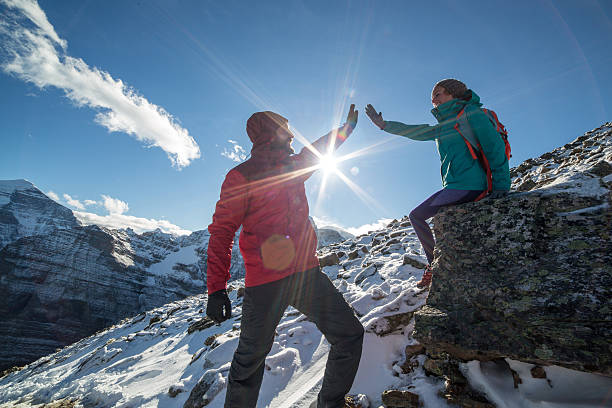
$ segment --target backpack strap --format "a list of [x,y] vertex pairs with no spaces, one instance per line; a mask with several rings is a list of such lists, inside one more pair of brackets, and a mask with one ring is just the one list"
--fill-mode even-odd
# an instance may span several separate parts
[[473,150],[481,151],[480,144],[471,127],[469,124],[466,114],[464,114],[464,108],[459,113],[456,118],[456,123],[454,127],[457,131],[463,138],[473,158],[477,160],[477,157]]
[[474,201],[478,201],[487,196],[492,190],[492,174],[489,162],[485,155],[479,142],[468,122],[467,117],[464,113],[464,109],[462,109],[457,116],[454,128],[462,137],[474,160],[478,160],[480,164],[485,172],[487,180],[487,190],[482,192]]

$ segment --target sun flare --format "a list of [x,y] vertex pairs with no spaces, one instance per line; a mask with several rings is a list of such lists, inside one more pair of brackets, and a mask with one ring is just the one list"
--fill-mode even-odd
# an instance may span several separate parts
[[329,154],[327,155],[321,156],[319,164],[319,168],[323,170],[324,173],[328,174],[337,172],[337,168],[336,166],[338,162],[338,161],[333,155]]

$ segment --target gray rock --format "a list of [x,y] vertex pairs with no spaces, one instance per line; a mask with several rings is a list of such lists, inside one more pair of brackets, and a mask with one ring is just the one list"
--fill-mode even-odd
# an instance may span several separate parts
[[383,392],[381,397],[383,403],[386,407],[405,408],[419,408],[419,396],[415,394],[408,391],[392,390],[388,390]]
[[367,278],[376,274],[377,270],[377,269],[374,265],[370,265],[370,266],[365,267],[362,271],[357,274],[355,278],[355,284],[359,285],[361,283]]
[[418,269],[425,269],[427,265],[415,259],[407,254],[403,254],[403,265],[409,265],[414,267]]
[[221,381],[221,375],[218,370],[208,370],[202,377],[192,390],[186,402],[184,403],[183,408],[201,408],[209,404],[212,400],[224,387],[224,381]]
[[323,256],[319,257],[319,263],[321,267],[323,267],[335,265],[339,264],[340,261],[338,256],[334,251]]

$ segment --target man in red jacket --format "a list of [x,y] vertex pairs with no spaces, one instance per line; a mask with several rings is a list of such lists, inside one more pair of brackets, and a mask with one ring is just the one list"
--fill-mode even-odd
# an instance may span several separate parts
[[231,170],[226,176],[211,224],[208,229],[211,234],[208,249],[207,282],[208,294],[207,315],[218,324],[231,317],[231,306],[226,290],[234,235],[242,224],[239,245],[246,266],[245,293],[243,301],[240,339],[230,368],[225,407],[245,408],[255,407],[264,373],[265,359],[274,341],[275,330],[287,307],[291,305],[307,316],[319,328],[331,345],[322,386],[317,402],[318,407],[343,407],[345,395],[351,387],[360,361],[364,329],[347,303],[325,274],[321,272],[316,254],[317,238],[308,217],[309,212],[304,183],[316,169],[320,155],[338,147],[350,135],[357,123],[358,113],[351,104],[346,123],[295,154],[291,145],[294,136],[289,129],[287,119],[273,112],[259,112],[252,115],[247,122],[247,132],[252,143],[251,158]]

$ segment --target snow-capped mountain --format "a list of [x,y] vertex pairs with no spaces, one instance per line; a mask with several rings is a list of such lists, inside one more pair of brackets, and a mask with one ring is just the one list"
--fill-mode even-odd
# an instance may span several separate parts
[[343,229],[335,226],[325,226],[319,227],[316,223],[312,217],[309,217],[311,223],[316,233],[318,241],[318,249],[335,243],[339,243],[344,241],[348,239],[354,238],[354,235]]
[[[117,322],[127,316],[205,291],[206,252],[209,236],[206,230],[195,232],[188,236],[177,237],[158,230],[137,235],[131,230],[114,230],[93,225],[81,226],[71,211],[52,200],[26,180],[0,181],[0,289],[3,295],[0,301],[0,344],[0,369],[27,363]],[[244,278],[244,266],[235,240],[231,272],[234,279]]]
[[0,182],[0,249],[7,244],[25,236],[39,235],[48,233],[56,229],[69,229],[80,225],[71,210],[51,200],[31,183],[25,180],[6,180]]
[[[361,364],[352,391],[356,407],[396,406],[438,408],[450,406],[515,408],[568,408],[609,406],[612,377],[567,369],[546,362],[556,360],[554,355],[538,355],[539,362],[528,363],[506,358],[460,361],[446,353],[419,344],[414,337],[415,316],[427,308],[428,291],[416,288],[415,284],[421,277],[425,259],[410,222],[404,217],[383,229],[321,248],[320,259],[324,270],[353,308],[366,330]],[[9,406],[40,406],[51,403],[69,407],[222,407],[229,365],[239,337],[243,280],[230,283],[233,317],[217,326],[204,316],[206,296],[197,295],[139,314],[37,361],[0,379],[0,403]],[[589,214],[597,214],[609,207],[612,184],[612,127],[610,123],[553,152],[513,169],[513,187],[538,194],[578,195],[601,203],[586,210]],[[316,327],[297,311],[290,307],[279,324],[273,347],[268,357],[258,407],[308,407],[320,387],[328,345]],[[596,296],[611,291],[610,266],[596,264],[602,286]],[[584,216],[585,209],[562,215],[574,222]],[[486,200],[479,205],[484,214],[495,206]],[[610,318],[608,305],[602,305],[603,320],[596,325]],[[540,271],[524,270],[524,275],[541,276]],[[606,342],[605,331],[600,331],[598,342]],[[521,224],[523,220],[513,218],[502,222]],[[549,284],[554,285],[561,281],[552,276]],[[515,301],[524,306],[528,299],[522,298]],[[545,182],[539,178],[546,173],[550,174]],[[478,299],[479,293],[465,295]],[[525,185],[531,179],[535,185]]]
[[343,234],[336,229],[327,227],[316,229],[318,241],[318,248],[324,247],[335,243],[339,243],[344,241],[353,237],[351,234],[347,233]]

